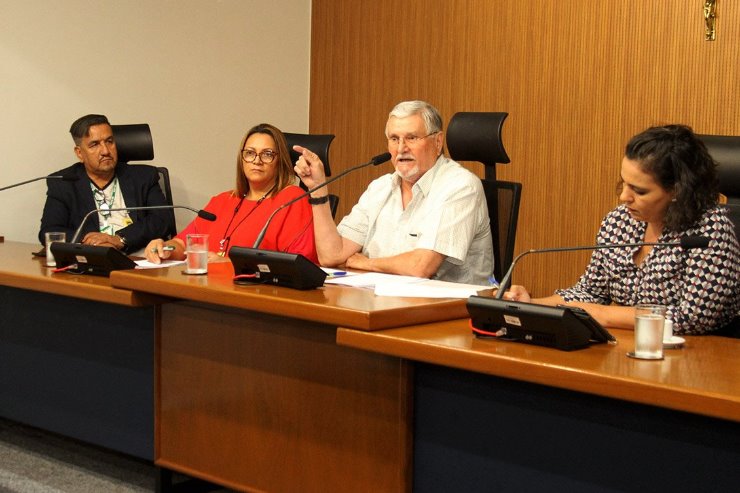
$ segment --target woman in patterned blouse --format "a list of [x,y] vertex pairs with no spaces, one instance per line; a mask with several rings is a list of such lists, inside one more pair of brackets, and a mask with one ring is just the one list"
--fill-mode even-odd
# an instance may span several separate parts
[[597,234],[597,243],[675,242],[688,235],[704,236],[710,239],[708,248],[687,250],[676,247],[645,246],[595,250],[585,272],[576,285],[545,298],[532,299],[524,287],[515,285],[505,294],[506,299],[551,305],[568,304],[583,308],[605,327],[634,328],[634,305],[641,303],[659,303],[667,306],[667,317],[672,318],[675,334],[701,334],[710,333],[730,324],[740,313],[740,250],[732,222],[718,203],[716,164],[690,128],[681,124],[650,128],[632,138],[627,145],[621,167],[621,205],[606,215]]

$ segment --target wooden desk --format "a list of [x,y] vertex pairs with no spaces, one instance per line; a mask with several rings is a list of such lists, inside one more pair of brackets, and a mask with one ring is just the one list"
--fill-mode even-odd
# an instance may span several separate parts
[[183,274],[183,266],[161,269],[126,271],[116,271],[111,274],[111,284],[116,287],[227,307],[231,307],[334,325],[338,325],[370,331],[413,324],[460,318],[467,315],[465,300],[454,299],[376,297],[371,290],[329,285],[313,290],[301,291],[288,288],[263,285],[240,286],[233,283],[233,266],[228,262],[209,264],[208,276],[189,276]]
[[5,286],[83,299],[132,307],[150,306],[165,301],[164,297],[123,289],[112,289],[110,281],[107,277],[83,275],[77,275],[65,273],[53,273],[51,268],[44,266],[45,258],[33,257],[32,252],[38,251],[40,246],[35,244],[16,242],[11,242],[0,243],[0,285]]
[[722,491],[736,489],[740,476],[740,340],[709,336],[688,337],[684,349],[667,350],[663,361],[642,361],[625,357],[634,344],[632,331],[612,330],[620,343],[616,346],[601,344],[583,350],[568,352],[517,343],[473,338],[467,319],[392,329],[373,333],[342,328],[337,331],[338,344],[417,362],[414,366],[414,485],[421,490],[487,491],[495,488],[532,491],[667,491]]
[[625,353],[634,347],[633,331],[611,329],[619,345],[597,344],[585,350],[567,352],[525,344],[477,339],[472,336],[467,319],[393,329],[376,334],[367,334],[356,330],[339,329],[336,340],[339,344],[389,355],[523,381],[731,420],[740,422],[740,340],[718,337],[688,336],[686,346],[680,350],[666,350],[664,361],[647,361],[628,358]]
[[230,263],[210,264],[208,276],[181,275],[182,267],[147,271],[116,271],[110,276],[113,286],[179,297],[185,301],[164,305],[157,339],[156,444],[155,464],[234,488],[267,491],[408,491],[411,484],[411,409],[408,365],[399,358],[382,356],[335,345],[336,328],[339,324],[369,331],[429,320],[458,317],[465,313],[465,300],[400,299],[375,297],[373,291],[329,285],[309,292],[270,286],[235,286],[232,281],[233,271]]
[[153,386],[154,325],[157,319],[157,304],[165,298],[111,287],[108,278],[61,273],[53,274],[40,258],[31,257],[40,245],[15,242],[0,243],[0,395],[0,416],[143,458],[152,459],[154,455]]

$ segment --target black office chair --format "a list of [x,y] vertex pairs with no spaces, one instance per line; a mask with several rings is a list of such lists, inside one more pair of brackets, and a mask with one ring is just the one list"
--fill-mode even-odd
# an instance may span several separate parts
[[502,112],[458,112],[451,118],[446,136],[447,147],[451,158],[457,161],[478,161],[485,165],[485,177],[482,182],[486,197],[491,227],[494,257],[494,275],[499,281],[509,268],[513,259],[522,187],[520,183],[496,180],[496,163],[510,163],[501,138],[501,130],[508,113]]
[[[719,177],[719,192],[727,198],[727,203],[723,205],[727,210],[732,221],[735,225],[735,236],[740,237],[740,136],[730,135],[697,135],[707,147],[708,152],[718,164],[717,173]],[[740,318],[736,318],[731,324],[719,330],[713,334],[729,337],[740,338]]]
[[[118,161],[122,163],[128,163],[132,161],[149,161],[154,158],[153,143],[151,132],[148,124],[129,124],[127,125],[111,125],[115,140],[118,153]],[[166,167],[156,166],[159,176],[159,184],[168,205],[173,205],[173,200],[168,170]],[[168,227],[168,233],[171,238],[177,234],[174,210],[169,210],[170,224]]]
[[[740,239],[740,136],[697,135],[705,144],[710,154],[718,164],[719,191],[727,198],[727,203],[723,205],[727,208],[730,219],[734,222],[736,236]],[[733,322],[717,331],[713,334],[731,337],[740,338],[740,318],[736,318]]]
[[[308,149],[317,154],[324,165],[324,170],[327,177],[331,176],[331,171],[329,163],[329,148],[335,136],[332,134],[308,134],[284,133],[290,153],[291,161],[293,163],[299,159],[300,155],[292,149],[294,145],[299,145]],[[329,200],[332,217],[335,217],[338,205],[339,199],[338,195],[330,194]],[[300,186],[305,190],[307,189],[303,183],[299,182]]]
[[735,226],[736,237],[740,238],[740,136],[697,135],[705,144],[710,154],[718,164],[719,191],[727,198],[726,207]]

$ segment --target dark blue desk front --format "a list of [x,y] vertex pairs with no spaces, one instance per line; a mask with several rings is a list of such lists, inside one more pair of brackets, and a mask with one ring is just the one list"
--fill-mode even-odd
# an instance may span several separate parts
[[449,491],[482,492],[500,491],[579,492],[736,491],[740,481],[740,423],[476,373],[420,363],[415,365],[414,464],[414,492]]
[[685,349],[668,351],[664,361],[640,361],[625,357],[634,344],[632,331],[613,331],[619,342],[618,346],[599,345],[581,351],[567,352],[510,342],[477,340],[472,335],[466,319],[398,328],[370,333],[340,328],[337,337],[338,344],[413,361],[413,479],[414,491],[454,491],[477,492],[504,491],[636,491],[737,491],[740,477],[740,340],[713,336],[688,337]]
[[87,442],[150,460],[154,458],[154,331],[158,310],[157,305],[131,293],[110,287],[108,279],[50,274],[39,259],[30,258],[35,245],[8,242],[0,244],[0,407],[0,416]]

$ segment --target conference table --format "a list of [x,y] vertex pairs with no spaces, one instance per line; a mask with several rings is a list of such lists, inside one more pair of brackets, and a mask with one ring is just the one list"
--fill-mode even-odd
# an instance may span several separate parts
[[372,290],[330,285],[307,291],[268,285],[234,285],[231,263],[209,263],[207,276],[184,275],[182,266],[163,269],[118,271],[111,273],[111,286],[179,299],[162,305],[156,339],[155,436],[155,464],[240,490],[273,491],[407,491],[411,489],[412,411],[409,364],[405,360],[336,345],[336,330],[340,326],[366,331],[459,318],[466,314],[465,299],[375,297]]
[[0,244],[0,409],[0,416],[149,460],[154,458],[153,424],[154,354],[154,329],[159,304],[168,300],[160,296],[111,287],[109,278],[55,273],[45,265],[45,259],[32,256],[41,247],[36,244],[6,241]]
[[[740,480],[740,340],[717,337],[688,337],[684,348],[667,351],[663,361],[640,361],[625,356],[633,346],[632,331],[613,330],[618,345],[601,344],[571,352],[517,343],[473,338],[466,316],[465,300],[380,297],[370,290],[328,285],[308,292],[266,285],[236,286],[230,263],[210,263],[207,276],[184,276],[182,266],[163,269],[116,271],[106,278],[54,274],[30,254],[37,246],[10,242],[0,245],[0,316],[9,321],[0,331],[1,415],[150,459],[164,470],[178,471],[243,491],[636,491],[678,489],[682,491],[733,490]],[[136,447],[122,439],[129,435],[136,437]]]
[[306,292],[261,285],[246,287],[232,285],[230,264],[211,264],[206,277],[185,276],[178,270],[113,272],[111,282],[114,286],[184,299],[162,306],[161,326],[157,341],[156,464],[238,489],[276,491],[409,491],[477,491],[506,490],[631,491],[672,488],[700,491],[710,485],[720,490],[740,480],[740,345],[738,340],[719,337],[688,337],[684,349],[668,350],[663,361],[641,361],[626,357],[634,343],[632,331],[614,330],[618,345],[601,344],[573,352],[473,337],[462,300],[377,297],[368,290],[330,286]]
[[596,344],[586,349],[569,352],[513,342],[474,338],[467,320],[454,320],[369,332],[340,327],[337,336],[337,344],[414,362],[413,484],[416,491],[738,491],[740,480],[740,340],[716,336],[686,336],[684,348],[666,349],[663,361],[629,359],[625,353],[634,349],[633,331],[611,329],[619,344]]

